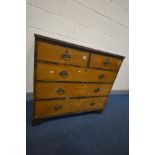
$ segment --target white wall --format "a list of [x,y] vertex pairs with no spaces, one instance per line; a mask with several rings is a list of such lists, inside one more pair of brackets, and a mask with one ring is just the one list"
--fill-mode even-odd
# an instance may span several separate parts
[[128,90],[129,86],[128,83],[128,73],[129,71],[128,66],[129,60],[128,53],[129,49],[128,44],[128,18],[129,14],[128,7],[128,0],[27,0],[27,24],[26,28],[27,34],[27,47],[26,45],[27,57],[26,61],[27,67],[27,92],[33,92],[33,66],[34,44],[34,33],[36,33],[58,39],[77,44],[101,50],[121,55],[126,56],[114,85],[112,90]]

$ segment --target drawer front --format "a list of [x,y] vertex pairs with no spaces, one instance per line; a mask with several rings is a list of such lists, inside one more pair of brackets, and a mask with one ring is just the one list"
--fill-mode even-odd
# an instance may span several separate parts
[[89,98],[77,99],[73,99],[55,100],[50,100],[40,101],[36,101],[35,108],[35,116],[33,117],[37,118],[49,116],[59,115],[63,114],[86,111],[91,111],[101,109],[103,109],[104,105],[106,101],[106,97],[99,97],[95,98]]
[[112,85],[106,84],[91,84],[73,83],[58,83],[40,82],[36,82],[36,99],[47,99],[60,98],[75,97],[79,97],[96,96],[104,96],[108,95],[112,87]]
[[55,64],[43,63],[39,62],[38,64],[37,62],[37,73],[36,80],[54,81],[68,81],[85,82],[91,82],[108,83],[113,83],[114,80],[117,74],[117,72],[115,71],[102,70],[86,68],[77,67],[60,65]]
[[90,63],[89,67],[96,68],[107,69],[114,70],[118,70],[120,66],[122,61],[121,59],[107,56],[105,56],[97,54],[91,54]]
[[65,64],[69,64],[81,66],[86,66],[88,61],[89,55],[89,53],[80,51],[65,47],[53,44],[51,44],[43,42],[38,42],[37,60],[53,62]]

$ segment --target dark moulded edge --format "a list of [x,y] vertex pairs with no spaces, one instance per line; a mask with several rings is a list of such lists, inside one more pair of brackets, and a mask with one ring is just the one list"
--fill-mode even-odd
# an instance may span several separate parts
[[43,41],[47,41],[56,43],[61,45],[66,46],[80,50],[83,50],[89,52],[89,51],[93,53],[104,55],[117,57],[118,58],[123,59],[126,57],[124,56],[119,55],[115,54],[114,54],[107,52],[99,50],[94,49],[92,48],[86,47],[79,45],[71,43],[56,39],[45,36],[40,35],[38,34],[34,34],[35,38],[39,39]]

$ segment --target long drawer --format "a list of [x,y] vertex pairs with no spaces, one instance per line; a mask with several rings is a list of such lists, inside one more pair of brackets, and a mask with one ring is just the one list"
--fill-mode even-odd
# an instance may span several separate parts
[[87,52],[82,51],[73,49],[71,48],[67,48],[67,47],[54,44],[50,44],[45,42],[40,42],[39,40],[37,50],[38,48],[37,55],[37,60],[39,60],[53,62],[64,64],[68,64],[82,66],[86,66],[89,58],[89,53]]
[[111,89],[112,85],[106,84],[95,84],[71,83],[58,83],[40,82],[36,82],[36,86],[35,84],[36,90],[36,95],[35,93],[36,99],[48,99],[59,98],[76,97],[80,97],[97,96],[107,96],[109,93]]
[[95,98],[89,98],[73,99],[55,100],[49,100],[39,101],[35,101],[35,113],[34,118],[40,118],[50,116],[62,115],[63,114],[79,112],[90,111],[92,111],[96,110],[103,109],[105,103],[107,98],[105,97],[97,97]]
[[113,71],[94,69],[79,67],[77,67],[62,65],[47,63],[37,62],[36,80],[54,81],[67,81],[84,82],[90,82],[107,83],[113,83],[115,78],[117,74],[117,71]]
[[90,62],[89,67],[96,68],[106,69],[113,70],[118,70],[122,62],[122,59],[114,57],[103,55],[95,54],[91,54]]

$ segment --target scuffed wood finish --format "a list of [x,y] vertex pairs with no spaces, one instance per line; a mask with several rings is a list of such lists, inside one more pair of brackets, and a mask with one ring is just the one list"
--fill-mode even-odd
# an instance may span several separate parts
[[40,82],[36,82],[36,99],[47,99],[58,98],[75,97],[81,97],[98,96],[107,96],[109,93],[111,89],[112,85],[106,84],[93,84],[71,83],[51,83],[45,82],[47,83]]
[[[54,44],[50,44],[45,42],[38,41],[38,51],[37,60],[39,60],[53,62],[64,64],[68,64],[82,66],[86,66],[89,58],[89,53],[85,52],[83,52],[73,49],[69,48]],[[65,57],[66,55],[66,59]]]
[[103,109],[104,105],[106,101],[106,97],[98,97],[96,98],[88,98],[72,99],[56,100],[52,100],[36,101],[36,108],[35,115],[35,119],[45,117],[58,115],[62,115],[64,114],[77,112],[86,111],[91,111],[96,110]]
[[[117,74],[117,71],[100,70],[96,69],[85,68],[69,66],[60,65],[47,63],[43,63],[39,62],[38,64],[37,62],[37,75],[36,80],[54,81],[68,81],[85,82],[90,82],[107,83],[113,83],[115,78]],[[64,70],[66,74],[66,76],[61,75],[61,74]]]
[[91,54],[90,64],[89,67],[96,68],[106,69],[113,70],[118,70],[122,62],[122,59],[108,56],[102,55],[102,56],[98,54]]

